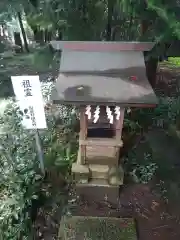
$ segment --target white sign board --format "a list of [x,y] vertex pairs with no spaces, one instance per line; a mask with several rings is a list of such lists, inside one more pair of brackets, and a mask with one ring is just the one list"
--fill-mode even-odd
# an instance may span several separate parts
[[22,122],[23,126],[28,129],[42,129],[47,128],[46,120],[45,116],[44,107],[43,97],[41,91],[41,85],[39,80],[39,76],[12,76],[11,79],[15,95],[21,110],[24,114]]

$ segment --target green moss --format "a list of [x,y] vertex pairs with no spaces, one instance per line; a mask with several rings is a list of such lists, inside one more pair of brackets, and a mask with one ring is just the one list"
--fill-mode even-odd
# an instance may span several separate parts
[[81,240],[79,239],[86,240],[137,240],[135,224],[133,219],[129,218],[130,219],[120,218],[105,218],[99,217],[101,218],[95,217],[70,217],[68,218],[64,218],[61,222],[61,224],[59,234],[59,240]]

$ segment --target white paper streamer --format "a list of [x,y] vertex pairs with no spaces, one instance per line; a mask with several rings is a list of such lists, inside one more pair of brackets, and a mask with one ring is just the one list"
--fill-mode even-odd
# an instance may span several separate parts
[[100,112],[100,108],[101,107],[97,106],[95,111],[94,114],[94,118],[93,122],[96,123],[98,121]]
[[118,106],[115,107],[116,120],[119,120],[120,118],[120,107]]
[[109,123],[112,124],[113,124],[113,122],[114,118],[111,110],[107,105],[106,110],[108,120],[109,118]]
[[91,107],[92,106],[88,105],[86,107],[86,112],[85,113],[88,117],[88,119],[91,119]]

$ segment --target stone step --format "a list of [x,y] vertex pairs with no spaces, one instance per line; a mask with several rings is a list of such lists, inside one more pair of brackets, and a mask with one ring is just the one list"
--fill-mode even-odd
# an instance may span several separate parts
[[63,217],[61,220],[59,232],[59,240],[68,240],[75,239],[73,240],[89,239],[96,240],[100,239],[107,240],[113,239],[111,240],[137,240],[136,226],[133,218],[124,218],[102,217],[90,217],[75,216],[71,217]]
[[[91,164],[106,165],[113,166],[111,165],[116,166],[118,166],[119,162],[119,160],[117,156],[118,156],[119,151],[116,151],[116,153],[113,158],[111,153],[110,157],[106,155],[107,156],[101,156],[102,154],[98,156],[96,154],[96,158],[92,153],[91,154],[92,150],[91,148],[91,152],[90,149],[87,149],[90,151],[87,153],[86,154],[86,163],[87,165]],[[77,163],[78,163],[80,164],[81,162],[80,156],[81,157],[80,151],[81,151],[80,148],[78,152]],[[114,153],[114,148],[113,151]]]
[[90,180],[99,179],[105,180],[107,182],[111,185],[116,186],[118,186],[123,185],[124,177],[124,172],[122,167],[121,166],[115,167],[117,166],[113,166],[94,164],[86,165],[82,165],[78,163],[73,163],[72,166],[72,172],[75,178],[75,181],[78,183],[89,183]]
[[110,169],[111,168],[107,165],[106,165],[90,164],[89,167],[89,169],[91,173],[91,178],[94,179],[108,179],[108,173]]
[[90,176],[90,171],[88,165],[84,165],[77,163],[73,163],[72,166],[71,170],[74,176],[76,182],[80,182],[79,181],[82,183],[88,183]]
[[[105,179],[92,179],[87,183],[82,185],[85,187],[110,187],[110,186],[107,180]],[[78,184],[77,182],[77,186],[81,187],[82,184]]]
[[89,164],[94,164],[103,165],[114,166],[118,166],[119,162],[119,159],[116,157],[106,157],[108,156],[104,157],[105,156],[94,157],[88,156],[86,159],[86,163]]
[[84,184],[78,183],[76,185],[76,193],[81,199],[81,196],[89,201],[98,201],[102,202],[103,201],[107,201],[117,204],[119,200],[119,186],[113,186],[109,185],[108,181],[104,179],[93,179],[86,183],[82,183]]
[[83,145],[97,147],[95,146],[110,147],[122,147],[123,145],[123,144],[122,140],[117,140],[113,138],[88,138],[85,140],[81,140],[80,138],[79,143],[80,146]]

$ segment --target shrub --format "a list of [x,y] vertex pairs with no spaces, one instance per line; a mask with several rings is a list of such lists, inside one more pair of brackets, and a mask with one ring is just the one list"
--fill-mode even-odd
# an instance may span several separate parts
[[[159,104],[156,108],[152,109],[136,109],[132,114],[130,120],[126,121],[126,123],[130,122],[130,125],[137,125],[141,131],[140,133],[138,130],[138,134],[141,134],[142,141],[136,143],[133,149],[129,150],[128,155],[124,158],[125,164],[126,172],[130,174],[136,182],[146,183],[150,180],[157,174],[158,178],[162,179],[162,176],[166,176],[166,180],[169,176],[172,180],[172,171],[170,171],[172,168],[172,162],[165,158],[166,156],[162,155],[162,151],[157,151],[157,149],[154,149],[154,145],[153,142],[157,142],[156,147],[163,149],[163,142],[159,143],[157,140],[152,137],[148,138],[148,135],[151,130],[155,132],[161,129],[162,131],[162,137],[168,137],[166,133],[169,131],[169,125],[175,125],[178,123],[178,119],[180,115],[180,97],[172,98],[167,97],[159,99]],[[173,170],[174,174],[177,173]],[[156,136],[155,134],[151,136]],[[131,123],[134,121],[134,124]],[[162,180],[165,181],[165,179]]]
[[2,239],[26,239],[26,234],[31,229],[28,229],[30,225],[29,208],[31,205],[31,200],[36,197],[37,188],[39,188],[39,180],[42,179],[41,175],[37,173],[38,163],[35,148],[34,135],[32,131],[27,131],[23,129],[20,123],[21,120],[18,114],[19,109],[13,101],[10,101],[3,115],[0,119],[1,126],[5,126],[6,134],[2,134],[0,140],[0,210],[0,232]]
[[[43,191],[42,186],[47,185],[44,181],[44,176],[42,176],[39,168],[39,164],[36,152],[36,148],[33,130],[25,130],[21,125],[21,117],[18,106],[11,99],[0,117],[0,129],[3,133],[0,139],[0,239],[6,240],[33,239],[32,235],[33,233],[31,215],[32,202],[40,197],[38,195]],[[73,125],[77,118],[77,114],[73,109],[61,106],[64,111],[58,111],[54,116],[51,110],[47,114],[47,119],[48,129],[46,130],[39,131],[43,147],[45,149],[44,161],[46,169],[46,173],[53,169],[65,178],[67,174],[72,161],[73,161],[77,151],[77,140]],[[61,124],[61,131],[56,125],[57,119]],[[47,186],[46,191],[49,191]]]
[[178,67],[180,66],[180,58],[178,57],[169,57],[168,60],[168,62],[172,64],[173,65],[174,65]]

